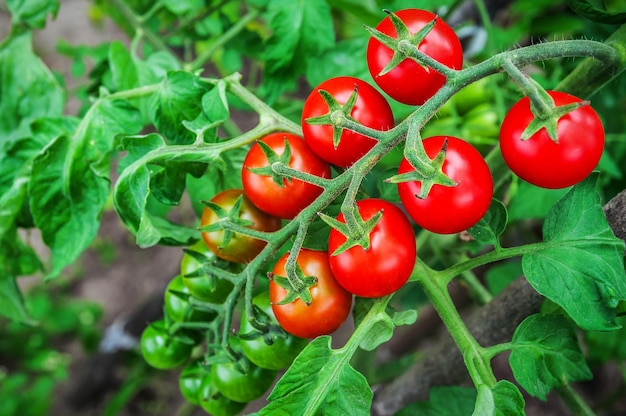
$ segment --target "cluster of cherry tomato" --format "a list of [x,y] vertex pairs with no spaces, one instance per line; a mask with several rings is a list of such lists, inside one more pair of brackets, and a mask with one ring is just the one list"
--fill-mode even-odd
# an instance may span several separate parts
[[[279,369],[287,368],[309,339],[338,330],[350,313],[353,295],[373,298],[392,294],[405,284],[413,271],[417,251],[413,223],[432,232],[445,234],[458,233],[475,225],[487,212],[495,190],[490,170],[480,152],[465,140],[452,136],[426,137],[421,143],[432,165],[453,182],[452,186],[437,184],[422,190],[422,181],[415,179],[398,182],[398,193],[409,218],[397,204],[376,198],[355,201],[355,215],[362,225],[375,218],[364,243],[350,244],[344,212],[335,219],[329,235],[327,252],[302,248],[296,257],[299,276],[315,278],[309,289],[312,300],[307,304],[300,298],[286,302],[291,289],[286,268],[289,252],[281,256],[272,268],[269,290],[254,297],[256,319],[264,317],[286,330],[260,335],[244,314],[238,336],[233,336],[229,343],[246,361],[233,360],[212,364],[209,372],[200,360],[191,362],[181,374],[181,389],[185,397],[214,415],[238,413],[247,402],[261,396],[270,387]],[[261,234],[279,230],[284,221],[292,220],[324,192],[324,181],[332,178],[333,166],[340,171],[351,167],[377,144],[374,139],[333,125],[331,112],[338,110],[355,122],[382,132],[394,128],[394,116],[386,97],[373,86],[357,78],[343,76],[327,80],[316,87],[306,99],[302,114],[302,137],[286,132],[271,133],[251,145],[241,170],[243,189],[228,189],[217,194],[208,203],[201,216],[202,241],[184,256],[180,275],[173,279],[165,295],[165,309],[170,322],[204,322],[214,319],[215,312],[190,308],[188,297],[215,304],[222,304],[233,288],[231,281],[201,275],[203,255],[207,262],[244,265],[254,259],[267,244],[264,240],[221,228],[223,219]],[[501,127],[500,144],[504,160],[515,174],[535,185],[552,188],[570,186],[583,179],[595,168],[603,150],[604,136],[599,116],[586,104],[559,115],[556,139],[542,129],[528,133],[527,127],[540,117],[526,97],[511,108]],[[419,52],[453,70],[462,69],[463,52],[457,35],[444,21],[428,11],[409,9],[388,15],[375,29],[367,49],[367,62],[374,81],[384,93],[403,104],[422,105],[444,85],[446,77],[429,66],[401,57],[399,38],[418,44]],[[149,363],[159,368],[171,368],[186,363],[197,340],[193,331],[181,339],[170,336],[164,320],[150,325],[142,336],[142,352]],[[554,108],[581,101],[569,95],[550,91]],[[406,176],[417,169],[405,157],[398,166],[398,175]],[[306,176],[278,175],[274,168],[277,164]]]

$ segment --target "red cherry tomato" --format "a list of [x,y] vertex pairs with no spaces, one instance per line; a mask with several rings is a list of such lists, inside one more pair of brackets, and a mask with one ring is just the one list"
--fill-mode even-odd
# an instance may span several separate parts
[[[259,143],[255,143],[250,149],[243,163],[242,172],[242,180],[244,193],[252,202],[255,206],[272,215],[280,218],[291,219],[312,202],[323,192],[323,188],[297,179],[282,178],[281,185],[276,183],[273,176],[256,173],[250,169],[269,168],[270,163]],[[288,142],[290,157],[287,162],[290,168],[324,178],[331,178],[330,165],[318,157],[307,145],[302,138],[290,133],[274,133],[266,136],[261,140],[266,145],[279,157],[284,154]]]
[[[404,285],[412,273],[416,257],[416,248],[415,237],[411,223],[404,213],[392,203],[379,199],[365,199],[357,202],[357,208],[363,219],[367,221],[382,210],[382,217],[370,234],[370,247],[366,250],[357,245],[338,255],[331,254],[346,241],[346,237],[336,229],[332,229],[330,233],[328,250],[331,269],[338,282],[348,291],[358,296],[371,298],[384,296],[394,292]],[[341,222],[346,222],[342,213],[336,218]]]
[[305,140],[311,149],[321,158],[336,166],[348,167],[364,155],[376,144],[375,140],[345,129],[343,130],[338,147],[333,147],[333,125],[310,125],[305,121],[311,117],[321,116],[329,113],[329,108],[318,91],[323,90],[329,92],[341,105],[346,103],[356,87],[358,87],[358,93],[356,103],[350,115],[357,121],[366,126],[378,130],[390,130],[394,125],[393,114],[389,104],[381,93],[368,83],[357,78],[351,77],[336,77],[325,81],[316,87],[306,99],[302,114],[302,127]]
[[[229,241],[224,241],[225,233],[222,229],[218,231],[202,232],[203,239],[208,248],[219,258],[236,263],[245,263],[249,262],[260,253],[265,246],[267,242],[233,232]],[[229,189],[221,192],[214,196],[210,201],[229,212],[236,203],[237,199],[241,196],[243,200],[237,217],[251,222],[250,228],[260,231],[270,232],[278,230],[281,226],[281,220],[262,211],[255,206],[243,195],[243,191],[238,189]],[[201,219],[201,226],[207,226],[218,222],[220,218],[211,208],[205,206]]]
[[[375,38],[371,38],[368,44],[367,53],[367,62],[369,70],[376,84],[385,92],[396,101],[410,105],[421,105],[438,91],[445,82],[445,76],[430,67],[425,67],[409,58],[405,58],[401,63],[384,75],[379,75],[392,59],[394,52]],[[435,25],[418,46],[419,50],[442,64],[453,69],[461,69],[463,62],[463,53],[461,44],[456,34],[451,27],[435,14],[428,11],[416,9],[405,9],[395,13],[404,23],[412,35],[437,18]],[[390,17],[386,17],[375,27],[379,32],[397,38],[397,32],[391,21]]]
[[[417,197],[421,189],[421,181],[415,181],[398,183],[398,191],[403,204],[412,219],[423,228],[435,233],[450,234],[463,231],[474,225],[482,218],[489,208],[493,194],[493,180],[488,166],[480,153],[470,144],[458,138],[449,136],[434,136],[424,140],[423,145],[429,157],[434,158],[441,150],[447,139],[447,146],[446,154],[442,169],[443,173],[456,182],[457,186],[434,185],[425,199],[421,199]],[[403,159],[399,167],[398,173],[402,174],[414,170],[407,160]]]
[[[529,97],[524,97],[509,110],[503,121],[500,132],[500,146],[504,160],[512,171],[521,178],[536,186],[553,189],[571,186],[581,181],[591,173],[601,158],[604,146],[604,129],[598,114],[587,104],[561,117],[557,123],[557,143],[551,140],[545,128],[539,131],[526,140],[521,139],[522,133],[533,119]],[[579,102],[579,98],[562,92],[548,91],[556,106]]]
[[[311,338],[332,333],[340,327],[346,319],[350,311],[352,303],[352,295],[339,285],[331,271],[326,252],[306,249],[302,249],[298,255],[297,263],[306,276],[313,276],[317,278],[317,283],[310,288],[312,302],[308,307],[300,298],[287,304],[282,305],[277,304],[287,296],[287,291],[273,280],[270,281],[269,291],[272,304],[272,309],[279,324],[288,332],[295,336],[302,338]],[[276,276],[286,277],[285,265],[289,254],[287,253],[278,260],[272,272]]]

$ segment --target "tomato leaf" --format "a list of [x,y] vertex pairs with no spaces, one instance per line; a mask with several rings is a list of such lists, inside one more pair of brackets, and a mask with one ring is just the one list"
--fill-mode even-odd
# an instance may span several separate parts
[[[606,7],[606,2],[599,0],[568,0],[567,3],[575,13],[583,17],[600,23],[611,24],[621,24],[626,22],[626,11],[622,10],[616,11],[608,10]],[[623,4],[618,2],[615,4]]]
[[590,379],[592,375],[579,344],[576,329],[566,317],[559,315],[544,315],[536,314],[528,317],[517,328],[513,336],[512,343],[513,347],[509,359],[512,370],[516,380],[529,394],[544,400],[551,389],[562,386],[570,382]]
[[56,277],[65,266],[73,262],[92,242],[99,228],[101,214],[109,194],[109,179],[110,163],[108,157],[112,149],[112,138],[117,134],[136,131],[142,127],[137,110],[122,101],[104,99],[97,100],[71,135],[63,134],[53,139],[34,160],[30,188],[30,207],[35,223],[41,231],[44,242],[51,248],[52,264],[48,277]]
[[[398,312],[392,307],[388,305],[384,312],[379,313],[374,319],[374,325],[364,338],[359,345],[360,348],[367,351],[372,351],[382,344],[390,340],[393,334],[393,330],[397,326],[413,324],[417,318],[417,311],[413,309]],[[355,304],[353,311],[355,326],[358,327],[366,317],[375,303],[380,300],[376,298],[366,298],[356,297]]]
[[6,4],[12,16],[13,25],[22,24],[35,29],[41,29],[45,26],[48,15],[52,15],[53,19],[57,15],[59,8],[59,0],[7,0]]
[[269,404],[259,411],[257,415],[295,414],[300,415],[318,415],[318,409],[323,408],[325,415],[342,415],[369,415],[372,397],[372,392],[364,376],[355,370],[349,363],[351,355],[347,349],[334,350],[330,348],[331,337],[323,336],[315,339],[300,353],[291,366],[279,381],[268,398]]
[[[156,52],[148,56],[145,61],[140,59],[134,54],[130,53],[122,42],[118,41],[113,41],[110,46],[108,57],[111,74],[110,81],[106,86],[112,91],[121,91],[148,85],[155,84],[165,77],[167,71],[180,69],[180,65],[177,59],[169,53],[162,51]],[[140,96],[129,100],[130,103],[138,108],[141,112],[143,120],[149,121],[149,113],[150,95]]]
[[624,242],[614,236],[603,213],[598,193],[594,190],[598,178],[595,174],[570,190],[548,213],[543,228],[545,248],[539,251],[525,254],[522,260],[523,271],[529,282],[536,291],[561,306],[580,327],[591,330],[607,330],[617,328],[615,308],[621,300],[626,299],[626,275],[624,271]]
[[266,42],[263,57],[266,63],[264,75],[264,83],[271,97],[275,98],[288,87],[295,85],[295,79],[305,71],[309,62],[313,61],[315,57],[334,45],[335,33],[330,7],[326,0],[295,1],[289,0],[276,0],[269,3],[265,17],[272,35]]
[[33,325],[37,323],[30,316],[25,307],[23,299],[15,278],[6,278],[4,275],[0,280],[0,305],[3,305],[0,309],[0,314],[14,321],[29,325]]
[[128,150],[128,155],[120,162],[124,167],[114,189],[113,199],[115,208],[119,216],[129,229],[136,234],[137,244],[141,247],[149,247],[159,243],[171,245],[188,245],[199,238],[198,230],[173,223],[152,209],[149,202],[151,196],[155,196],[168,204],[175,204],[182,196],[185,184],[185,177],[189,175],[197,176],[209,166],[224,168],[218,153],[209,151],[205,148],[190,146],[183,149],[179,146],[166,146],[164,139],[159,134],[150,134],[145,136],[128,136],[120,139],[119,150]]
[[468,230],[471,236],[480,242],[487,244],[493,244],[496,248],[500,247],[499,237],[503,232],[507,224],[507,210],[503,203],[495,199],[493,199],[489,209],[483,218],[475,225]]
[[498,416],[525,416],[524,409],[525,403],[522,395],[518,388],[510,382],[505,380],[501,380],[491,389],[485,385],[479,386],[478,393],[474,410],[472,416],[485,416],[489,415]]
[[37,118],[47,116],[61,116],[65,103],[64,93],[53,74],[32,51],[32,36],[29,31],[18,35],[10,37],[0,44],[0,91],[2,91],[2,98],[0,102],[0,135],[3,145],[15,139],[30,136],[29,124]]
[[195,135],[183,125],[183,121],[194,121],[202,111],[202,97],[210,89],[201,83],[196,75],[182,71],[172,71],[167,74],[156,93],[152,96],[149,109],[151,120],[163,136],[170,142],[174,144],[189,144],[195,140]]
[[473,388],[454,386],[449,387],[435,387],[430,390],[429,395],[429,400],[414,403],[406,407],[396,414],[396,416],[411,416],[415,415],[426,416],[455,415],[468,415],[472,413],[476,399],[476,390]]

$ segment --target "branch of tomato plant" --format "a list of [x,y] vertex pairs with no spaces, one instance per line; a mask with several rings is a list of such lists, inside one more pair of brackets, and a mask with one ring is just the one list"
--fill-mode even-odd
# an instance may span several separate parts
[[202,68],[205,63],[210,60],[214,53],[226,43],[232,39],[248,25],[252,21],[257,18],[260,13],[257,9],[252,9],[242,17],[231,27],[218,38],[193,61],[183,65],[184,70],[191,72]]
[[150,45],[159,50],[164,51],[175,57],[176,55],[159,36],[152,32],[153,31],[144,24],[145,20],[140,17],[128,6],[127,2],[120,0],[105,0],[127,20],[135,30],[133,37],[139,36],[145,39]]

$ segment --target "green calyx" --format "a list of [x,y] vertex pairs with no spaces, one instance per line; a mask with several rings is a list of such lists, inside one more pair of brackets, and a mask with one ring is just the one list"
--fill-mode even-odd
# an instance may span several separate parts
[[537,88],[537,96],[531,97],[530,105],[534,118],[524,130],[521,136],[521,140],[527,140],[542,129],[545,128],[548,135],[553,142],[558,143],[558,132],[557,128],[559,119],[569,113],[589,104],[589,101],[581,101],[560,106],[555,106],[554,102],[548,93],[542,88]]
[[357,100],[358,92],[358,86],[355,84],[353,93],[350,96],[346,103],[342,105],[328,91],[322,90],[318,91],[329,108],[329,113],[319,116],[307,118],[305,121],[311,125],[333,125],[333,143],[335,150],[339,145],[340,139],[343,131],[342,122],[345,119],[351,120],[356,122],[351,115]]
[[[388,10],[384,10],[388,15],[397,33],[397,37],[392,37],[366,25],[365,28],[371,35],[374,38],[390,49],[394,52],[393,56],[389,63],[382,69],[378,76],[385,75],[396,67],[409,56],[401,50],[400,43],[406,41],[411,45],[418,49],[419,45],[432,30],[437,22],[437,18],[434,19],[414,34],[411,35],[405,23],[395,14]],[[423,64],[418,62],[420,65],[424,66]]]
[[378,212],[367,221],[363,220],[355,204],[344,214],[345,223],[322,213],[318,213],[321,219],[331,227],[335,229],[346,237],[346,241],[330,254],[336,256],[343,253],[353,247],[359,246],[366,250],[370,249],[371,243],[371,234],[374,228],[382,218],[383,212],[382,210]]
[[[287,291],[287,295],[280,301],[276,303],[279,305],[288,304],[295,301],[299,298],[307,305],[312,304],[312,297],[309,289],[318,282],[316,276],[306,276],[297,263],[294,272],[293,270],[294,275],[285,277],[276,275],[272,273],[268,273],[268,277],[275,283]],[[287,269],[288,276],[290,273],[289,269]]]
[[278,163],[288,166],[291,159],[291,154],[289,142],[285,138],[285,145],[283,153],[279,155],[265,143],[262,141],[257,142],[268,160],[268,165],[263,167],[255,168],[248,168],[249,171],[256,174],[266,176],[271,176],[273,180],[278,186],[283,187],[285,186],[285,180],[291,181],[291,178],[285,177],[276,173],[271,167]]
[[241,194],[235,202],[231,209],[227,210],[220,206],[210,201],[203,201],[203,204],[213,211],[218,216],[219,220],[212,224],[205,226],[199,227],[199,231],[204,232],[224,231],[224,234],[220,248],[223,248],[227,246],[233,237],[233,231],[228,228],[228,224],[233,224],[245,227],[252,225],[251,221],[243,219],[239,217],[240,212],[243,201],[243,197]]
[[424,149],[418,126],[412,124],[407,131],[407,140],[404,150],[404,156],[410,164],[415,170],[396,175],[386,179],[385,182],[392,183],[412,182],[413,181],[421,182],[420,192],[416,197],[421,199],[425,199],[434,185],[450,186],[455,186],[458,184],[443,172],[442,168],[445,161],[448,143],[448,139],[444,140],[442,147],[434,159],[430,158]]

